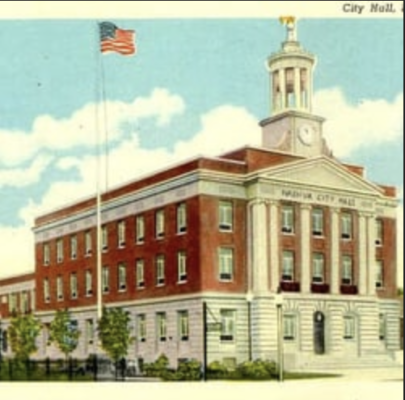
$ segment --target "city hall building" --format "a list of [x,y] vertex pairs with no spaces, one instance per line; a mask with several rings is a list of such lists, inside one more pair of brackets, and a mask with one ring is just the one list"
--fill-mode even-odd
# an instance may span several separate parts
[[[122,307],[130,313],[134,342],[127,357],[152,362],[164,353],[175,367],[179,359],[216,360],[232,365],[251,359],[278,360],[278,335],[276,293],[281,290],[282,296],[284,355],[287,368],[318,368],[330,365],[389,365],[400,344],[399,303],[396,299],[396,224],[397,198],[395,189],[367,181],[363,167],[345,164],[334,158],[323,136],[324,119],[312,113],[315,57],[302,48],[296,37],[295,24],[289,24],[287,38],[280,51],[269,57],[268,64],[271,80],[272,117],[260,123],[263,133],[262,147],[247,147],[231,151],[216,158],[197,158],[110,191],[102,195],[102,253],[101,286],[102,304],[107,307]],[[58,309],[69,308],[82,334],[74,356],[80,358],[100,352],[97,336],[96,199],[92,198],[39,217],[36,221],[34,231],[36,246],[35,275],[21,290],[35,292],[35,313],[45,325],[38,341],[38,358],[61,356],[48,342],[48,327]],[[15,301],[2,290],[3,329]]]

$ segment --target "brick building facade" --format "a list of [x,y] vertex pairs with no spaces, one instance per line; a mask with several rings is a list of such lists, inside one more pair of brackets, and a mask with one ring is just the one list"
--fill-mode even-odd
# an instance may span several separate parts
[[[323,119],[312,113],[313,75],[316,58],[302,48],[296,38],[295,27],[290,23],[287,38],[281,50],[270,57],[268,63],[272,85],[272,117],[262,122],[263,148],[246,147],[215,158],[198,158],[110,191],[102,196],[102,303],[109,307],[122,307],[130,312],[135,344],[131,347],[129,357],[150,362],[165,353],[174,367],[179,359],[194,358],[202,361],[205,351],[209,361],[220,360],[231,364],[251,359],[277,359],[277,326],[275,296],[280,287],[284,295],[283,320],[286,363],[291,368],[311,368],[332,361],[378,357],[381,362],[399,348],[399,305],[396,299],[396,189],[368,182],[362,167],[343,164],[334,158],[323,137]],[[35,224],[36,259],[35,264],[36,313],[44,323],[44,331],[39,340],[39,357],[57,357],[59,353],[48,345],[47,328],[57,309],[71,309],[82,333],[75,356],[82,358],[100,351],[96,334],[97,275],[96,258],[96,199],[89,199],[38,218]],[[205,349],[204,327],[220,325],[221,330],[209,330]],[[207,321],[203,318],[204,303],[208,308]]]

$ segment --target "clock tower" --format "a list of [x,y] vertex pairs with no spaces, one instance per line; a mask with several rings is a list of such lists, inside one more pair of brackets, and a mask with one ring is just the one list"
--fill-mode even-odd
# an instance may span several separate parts
[[287,28],[287,38],[280,51],[272,55],[268,60],[268,68],[271,80],[271,117],[261,122],[261,126],[263,130],[263,147],[295,154],[306,157],[313,157],[321,155],[331,155],[323,136],[323,127],[324,119],[313,114],[313,78],[316,61],[315,56],[303,49],[298,41],[296,21],[294,17],[285,17],[280,19]]

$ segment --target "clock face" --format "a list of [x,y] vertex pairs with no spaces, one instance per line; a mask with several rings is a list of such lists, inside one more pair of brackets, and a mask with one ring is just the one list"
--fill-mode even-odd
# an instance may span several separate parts
[[305,124],[300,127],[298,132],[299,138],[303,144],[307,146],[311,146],[313,144],[315,137],[315,128],[310,125]]

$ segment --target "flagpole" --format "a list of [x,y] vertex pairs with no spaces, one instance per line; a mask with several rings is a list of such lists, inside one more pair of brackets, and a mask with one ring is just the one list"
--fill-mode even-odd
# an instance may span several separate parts
[[97,144],[96,188],[97,193],[96,196],[96,232],[97,240],[96,263],[97,289],[96,291],[97,303],[97,319],[101,320],[103,313],[102,290],[102,204],[101,183],[102,157],[101,142],[102,144],[101,136],[100,111],[100,100],[104,102],[102,92],[100,97],[100,89],[99,82],[101,79],[101,85],[104,85],[102,69],[102,60],[100,54],[100,25],[98,22],[96,28],[97,36],[97,53],[98,75],[96,84],[97,98],[96,108],[97,118],[96,128]]

